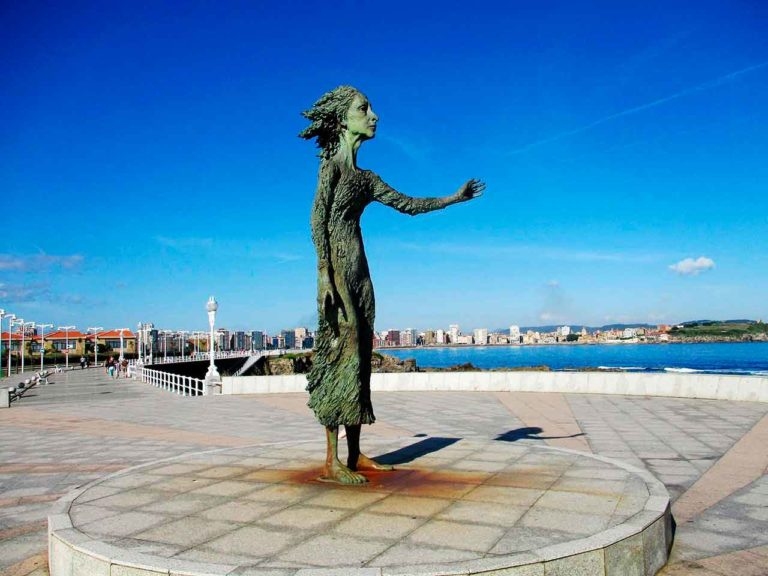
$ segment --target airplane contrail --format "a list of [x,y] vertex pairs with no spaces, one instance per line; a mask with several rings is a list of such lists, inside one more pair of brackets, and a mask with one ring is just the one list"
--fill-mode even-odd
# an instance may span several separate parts
[[546,144],[587,131],[597,126],[618,118],[630,115],[694,93],[710,89],[731,81],[743,75],[768,66],[768,60],[727,74],[714,79],[665,97],[603,117],[588,124],[571,130],[565,131],[547,138],[533,142],[510,152],[512,155],[519,154],[540,146]]

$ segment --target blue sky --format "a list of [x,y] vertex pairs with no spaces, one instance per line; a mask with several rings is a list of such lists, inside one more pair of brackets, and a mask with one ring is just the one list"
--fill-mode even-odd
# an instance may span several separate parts
[[444,328],[455,322],[464,330],[540,324],[669,323],[695,319],[768,318],[768,33],[768,4],[759,0],[603,2],[553,1],[486,2],[35,2],[0,4],[0,191],[0,307],[34,322],[132,328],[140,321],[171,329],[205,329],[205,302],[212,293],[220,303],[217,326],[272,331],[315,323],[315,256],[308,229],[318,160],[313,145],[296,137],[306,124],[299,114],[327,89],[350,83],[368,95],[380,119],[377,137],[362,147],[358,163],[413,197],[446,195],[472,176],[487,182],[486,194],[475,201],[412,219],[377,204],[367,208],[362,225],[377,298],[377,328]]

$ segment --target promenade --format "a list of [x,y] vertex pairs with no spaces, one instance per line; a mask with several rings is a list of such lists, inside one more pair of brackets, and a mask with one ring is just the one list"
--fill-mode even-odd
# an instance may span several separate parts
[[[383,392],[373,394],[378,423],[364,429],[363,445],[416,437],[450,438],[485,443],[500,439],[519,447],[552,446],[612,458],[651,472],[668,490],[677,527],[669,565],[660,573],[669,576],[768,576],[768,430],[768,403],[604,395],[519,392]],[[47,574],[47,516],[55,501],[78,487],[122,469],[167,458],[221,448],[240,448],[275,442],[316,441],[323,433],[306,404],[305,394],[183,397],[130,380],[110,380],[100,368],[52,375],[50,385],[38,387],[0,413],[0,573],[4,576],[42,576]]]

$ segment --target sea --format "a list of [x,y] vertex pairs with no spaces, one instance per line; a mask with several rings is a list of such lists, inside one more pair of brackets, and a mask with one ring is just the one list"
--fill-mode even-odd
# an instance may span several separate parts
[[484,370],[545,366],[554,371],[567,371],[587,369],[608,370],[618,370],[630,372],[668,372],[768,376],[768,342],[750,342],[746,343],[679,343],[657,344],[613,344],[490,346],[469,346],[394,348],[383,348],[376,351],[402,359],[415,359],[419,368],[443,368],[470,363],[476,367]]

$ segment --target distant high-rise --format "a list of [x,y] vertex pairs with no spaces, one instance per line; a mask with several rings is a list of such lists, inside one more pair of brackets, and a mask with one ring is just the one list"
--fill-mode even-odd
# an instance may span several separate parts
[[453,324],[454,325],[449,325],[449,329],[450,339],[451,343],[457,343],[460,335],[459,325]]
[[281,330],[281,337],[284,342],[284,347],[287,349],[296,349],[296,335],[294,330]]
[[251,331],[251,350],[264,350],[264,333],[261,331]]
[[388,346],[400,346],[400,331],[392,329],[387,331],[386,335],[385,340]]
[[481,328],[479,329],[474,329],[473,334],[474,344],[479,345],[486,345],[488,342],[488,328]]
[[407,328],[406,330],[400,332],[400,346],[415,346],[417,341],[418,335],[416,330],[411,328]]

